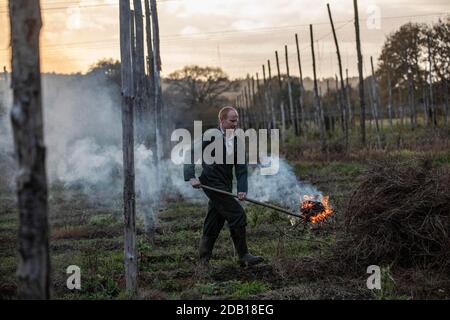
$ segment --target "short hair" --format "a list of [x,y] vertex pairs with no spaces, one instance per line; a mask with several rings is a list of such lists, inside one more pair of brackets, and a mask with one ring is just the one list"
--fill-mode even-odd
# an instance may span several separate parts
[[230,111],[235,111],[238,116],[238,112],[234,107],[230,106],[226,106],[222,108],[221,108],[218,114],[218,119],[219,123],[227,116]]

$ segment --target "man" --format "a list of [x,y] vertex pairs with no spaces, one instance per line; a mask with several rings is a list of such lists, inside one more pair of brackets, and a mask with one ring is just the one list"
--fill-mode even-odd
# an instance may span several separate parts
[[[226,220],[230,229],[230,233],[241,265],[256,265],[264,260],[260,257],[251,255],[248,251],[246,239],[246,215],[243,208],[234,197],[203,189],[209,199],[208,208],[208,212],[204,222],[203,233],[199,247],[199,253],[200,263],[204,266],[208,266],[214,245]],[[184,165],[184,177],[185,181],[190,181],[193,188],[200,188],[201,184],[217,188],[225,191],[232,192],[233,174],[233,166],[236,172],[238,197],[241,200],[246,197],[248,185],[247,182],[247,164],[238,164],[236,155],[237,145],[237,138],[233,133],[238,124],[238,113],[235,108],[228,106],[221,109],[218,116],[219,124],[219,128],[223,141],[223,159],[222,163],[216,163],[208,164],[202,162],[203,171],[198,180],[195,176],[195,164],[193,163]],[[226,158],[227,153],[235,158],[233,164],[226,164]],[[205,147],[213,141],[202,141],[202,153]]]

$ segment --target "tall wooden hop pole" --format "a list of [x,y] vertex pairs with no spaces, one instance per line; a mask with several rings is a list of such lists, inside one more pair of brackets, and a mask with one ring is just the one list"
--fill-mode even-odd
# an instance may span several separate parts
[[134,167],[134,140],[133,109],[134,89],[132,73],[131,48],[131,34],[130,5],[129,0],[120,0],[119,6],[120,16],[120,42],[121,64],[122,94],[122,125],[123,147],[123,161],[124,183],[123,193],[124,203],[124,220],[125,224],[124,231],[124,254],[126,289],[130,294],[134,295],[137,291],[137,267],[136,244],[135,209],[135,190]]
[[270,60],[267,60],[268,72],[268,91],[269,103],[272,120],[272,126],[271,128],[273,129],[277,127],[276,120],[276,116],[274,108],[274,103],[272,87],[272,80],[271,65]]
[[313,27],[311,23],[310,26],[310,32],[311,48],[313,68],[314,90],[314,104],[317,117],[317,121],[319,129],[322,150],[324,150],[326,146],[325,141],[324,123],[323,123],[322,119],[322,114],[320,106],[318,87],[316,71],[316,64],[315,57],[314,44]]
[[340,52],[339,45],[335,29],[331,12],[329,4],[327,6],[330,22],[332,29],[336,50],[338,62],[339,69],[340,83],[340,89],[338,92],[339,103],[341,107],[341,119],[344,123],[344,130],[346,147],[348,148],[349,138],[348,112],[346,107],[346,103],[344,102],[345,88],[342,65],[341,56]]
[[144,143],[148,145],[148,128],[145,128],[145,120],[146,106],[145,101],[146,97],[145,82],[145,65],[144,42],[144,34],[143,13],[141,0],[133,0],[135,29],[135,47],[136,61],[133,62],[133,70],[135,82],[135,106],[137,123],[136,124],[136,129],[138,143]]
[[299,132],[300,131],[301,132],[302,127],[306,134],[306,121],[304,109],[304,91],[303,76],[302,72],[301,59],[299,45],[298,36],[299,35],[295,34],[296,47],[297,53],[297,58],[299,70],[299,82],[300,86],[299,103],[301,121],[299,122],[301,123]]
[[286,70],[288,89],[289,107],[290,111],[291,125],[293,126],[295,131],[295,135],[298,136],[299,134],[298,124],[297,122],[298,118],[298,114],[295,112],[292,94],[292,90],[290,74],[289,70],[288,49],[286,44],[285,47],[285,54]]
[[361,143],[364,148],[366,144],[365,116],[365,103],[364,90],[363,67],[363,60],[361,50],[360,36],[359,21],[359,17],[357,0],[353,0],[354,5],[355,21],[354,20],[355,26],[356,39],[357,53],[358,63],[359,85],[360,107],[360,117],[361,139]]
[[156,0],[150,0],[151,12],[151,16],[153,36],[153,57],[154,87],[154,94],[156,113],[156,129],[157,149],[157,153],[158,163],[160,162],[163,156],[162,132],[163,124],[163,117],[162,112],[163,107],[162,94],[160,73],[161,71],[160,43],[159,32],[159,23],[157,9],[157,5]]
[[39,37],[41,26],[40,1],[10,0],[9,5],[12,54],[12,74],[13,106],[11,112],[11,116],[16,158],[18,163],[17,190],[20,222],[18,240],[18,265],[17,272],[19,297],[25,299],[49,299],[50,269],[47,214],[48,208],[48,198],[43,130],[42,98],[40,68]]
[[281,134],[282,142],[284,142],[286,137],[285,135],[286,129],[286,119],[284,107],[283,90],[283,89],[280,70],[278,53],[279,52],[275,51],[276,62],[277,68],[277,73],[279,88],[280,107],[281,117]]
[[374,69],[373,62],[373,58],[371,55],[370,60],[371,64],[372,80],[371,78],[372,99],[373,103],[372,103],[374,119],[375,121],[376,135],[377,137],[378,147],[381,148],[381,136],[379,122],[379,109],[378,104],[379,106],[378,99],[379,94]]
[[[154,67],[153,54],[152,31],[151,14],[149,0],[144,0],[145,18],[146,47],[147,49],[147,58],[146,62],[147,64],[148,74],[146,83],[147,87],[147,98],[146,107],[145,120],[147,124],[155,122],[153,117],[152,117],[155,113],[154,84]],[[156,146],[157,143],[156,138],[156,129],[153,135],[152,133],[153,138],[149,144],[150,145]],[[154,158],[156,157],[156,153],[154,153]]]

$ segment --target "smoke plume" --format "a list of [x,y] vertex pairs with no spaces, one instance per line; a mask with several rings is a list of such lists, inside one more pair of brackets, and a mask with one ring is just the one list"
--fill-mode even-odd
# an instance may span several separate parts
[[[47,150],[47,167],[48,179],[52,187],[59,187],[84,193],[90,201],[114,202],[121,206],[122,192],[122,137],[120,95],[114,87],[98,75],[92,76],[74,75],[70,76],[45,74],[43,78],[43,103],[45,143]],[[137,201],[147,215],[152,215],[163,203],[163,198],[167,201],[176,197],[203,202],[207,200],[203,192],[193,189],[183,178],[182,165],[175,165],[169,160],[164,160],[157,168],[153,161],[153,150],[147,148],[143,145],[135,145],[135,169]],[[290,165],[281,158],[278,175],[270,176],[260,175],[257,168],[250,169],[249,180],[249,196],[262,201],[272,201],[294,209],[304,194],[321,194],[315,187],[299,182]],[[9,114],[11,106],[11,93],[5,82],[0,80],[0,102],[6,109],[0,116],[0,167],[3,184],[12,188],[15,169],[13,154],[13,145]],[[164,190],[158,190],[158,179],[164,182]],[[153,218],[146,216],[146,221]]]

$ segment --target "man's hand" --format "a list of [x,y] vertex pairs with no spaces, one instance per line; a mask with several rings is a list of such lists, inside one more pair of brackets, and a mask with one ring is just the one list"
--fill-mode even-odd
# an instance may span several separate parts
[[196,178],[191,178],[190,181],[192,187],[196,189],[199,189],[201,185],[201,182]]
[[245,192],[238,192],[238,199],[241,200],[242,200],[246,197],[247,193]]

